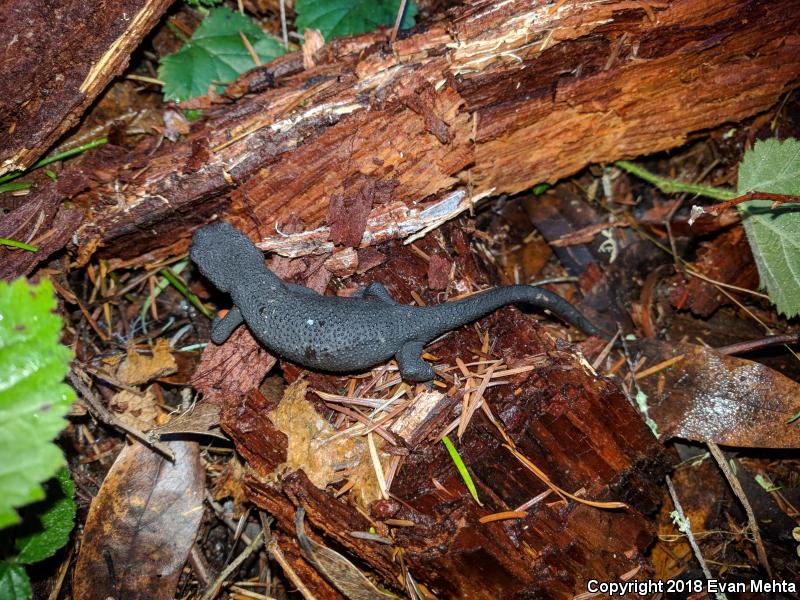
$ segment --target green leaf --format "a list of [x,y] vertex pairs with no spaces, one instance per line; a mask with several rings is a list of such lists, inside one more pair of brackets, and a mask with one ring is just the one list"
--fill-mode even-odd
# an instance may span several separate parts
[[29,578],[23,567],[19,565],[6,562],[0,562],[0,598],[7,600],[27,600],[32,598],[32,590]]
[[9,182],[0,184],[0,193],[29,189],[33,185],[29,182]]
[[0,245],[12,247],[32,252],[36,252],[39,250],[35,247],[27,244],[26,243],[8,239],[4,238],[0,238]]
[[549,183],[540,183],[535,185],[532,189],[532,193],[537,196],[541,195],[551,187]]
[[458,471],[475,501],[481,506],[484,506],[479,499],[476,487],[463,461],[454,445],[447,435],[446,435],[441,439],[446,448]]
[[[229,83],[242,73],[256,66],[242,39],[240,32],[245,35],[263,64],[283,54],[285,50],[277,40],[263,32],[256,23],[247,17],[226,7],[219,7],[211,10],[209,14],[196,29],[190,41],[177,52],[162,58],[158,72],[159,78],[164,82],[163,91],[165,98],[180,101],[207,94],[209,85],[216,83]],[[217,85],[217,92],[222,92],[222,85]]]
[[52,312],[56,305],[52,285],[47,279],[36,286],[30,286],[23,277],[9,284],[0,281],[0,528],[20,522],[14,508],[45,498],[44,489],[38,484],[54,475],[65,463],[61,451],[52,441],[65,426],[64,418],[74,398],[73,390],[62,383],[71,358],[70,350],[59,343],[61,319]]
[[[295,10],[297,14],[296,27],[301,33],[306,29],[319,29],[326,40],[338,36],[354,35],[371,31],[382,25],[393,25],[401,0],[295,0]],[[417,9],[414,1],[408,0],[401,28],[408,28],[414,25]]]
[[22,512],[23,522],[15,544],[18,554],[16,561],[25,565],[41,561],[53,555],[68,542],[74,523],[76,509],[74,501],[74,486],[68,469],[62,468],[54,478],[45,483],[46,497],[45,501],[29,506]]
[[202,109],[185,109],[182,111],[184,116],[188,121],[193,122],[198,120],[202,118],[204,114]]
[[[799,204],[787,203],[772,209],[772,202],[764,200],[756,200],[740,204],[739,208],[760,276],[762,287],[766,287],[769,296],[779,311],[790,318],[800,314],[800,208]],[[800,195],[800,142],[792,138],[780,143],[776,138],[758,142],[746,153],[739,167],[737,191],[739,195],[754,191],[783,194]]]

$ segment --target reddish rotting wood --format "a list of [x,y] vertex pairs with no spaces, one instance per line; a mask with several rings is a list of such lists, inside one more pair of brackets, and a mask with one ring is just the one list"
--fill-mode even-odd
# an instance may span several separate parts
[[76,124],[86,109],[115,76],[120,75],[128,65],[130,55],[165,12],[173,0],[117,0],[113,2],[89,0],[8,0],[0,4],[0,46],[3,50],[0,67],[0,174],[27,168],[43,155],[58,138]]
[[188,137],[174,144],[165,142],[153,156],[133,158],[116,166],[118,176],[78,197],[91,208],[77,235],[77,250],[83,262],[101,245],[106,256],[134,257],[157,248],[162,254],[186,249],[191,231],[214,214],[225,216],[257,238],[279,237],[275,228],[300,217],[309,229],[319,226],[329,214],[331,197],[357,198],[366,184],[385,191],[383,200],[408,205],[432,199],[462,185],[473,194],[519,192],[537,183],[566,177],[588,164],[660,151],[680,145],[695,132],[764,111],[799,81],[800,65],[795,59],[800,40],[795,24],[800,18],[800,4],[792,1],[682,0],[661,3],[564,1],[554,6],[516,0],[497,5],[473,0],[453,9],[443,18],[389,45],[386,31],[334,42],[319,50],[314,67],[303,71],[300,59],[282,58],[277,67],[267,66],[269,85],[260,85],[253,73],[236,86],[234,96],[258,89],[216,109]]
[[[713,243],[701,243],[697,259],[692,266],[709,280],[746,289],[756,290],[759,282],[758,274],[743,227],[735,227],[715,237]],[[680,272],[672,278],[669,296],[673,306],[678,309],[687,309],[702,317],[708,317],[722,305],[732,303],[715,285],[695,277],[686,277]]]
[[[360,507],[354,498],[336,498],[332,489],[317,489],[303,471],[277,471],[287,437],[267,421],[271,406],[258,394],[226,399],[223,424],[252,468],[246,482],[250,500],[276,517],[276,526],[283,535],[292,535],[294,510],[301,505],[307,510],[306,530],[358,560],[391,587],[397,587],[404,568],[440,598],[506,598],[529,595],[545,598],[570,597],[585,590],[588,578],[614,579],[638,567],[645,577],[649,568],[644,552],[655,536],[646,516],[658,508],[661,480],[672,461],[617,386],[596,376],[580,358],[553,337],[537,322],[541,317],[507,307],[474,325],[461,328],[428,348],[440,366],[479,360],[484,337],[477,330],[488,333],[487,351],[491,359],[503,359],[510,374],[501,377],[505,384],[487,388],[482,398],[516,448],[564,489],[588,499],[626,502],[631,510],[605,510],[562,500],[505,448],[503,433],[478,409],[460,441],[451,435],[476,484],[484,506],[479,506],[471,497],[438,437],[458,417],[464,386],[463,377],[416,428],[409,448],[384,446],[402,461],[390,487],[392,497]],[[500,275],[478,265],[460,221],[420,239],[417,252],[396,242],[382,247],[387,260],[353,282],[381,281],[399,302],[408,302],[417,291],[426,303],[441,301],[441,293],[427,288],[428,264],[424,257],[442,252],[442,239],[448,240],[446,259],[453,265],[453,289],[494,281]],[[348,377],[304,372],[285,362],[284,375],[289,381],[308,380],[307,398],[325,415],[329,409],[311,389],[346,395]],[[393,541],[392,547],[351,536],[350,531],[367,531],[370,526]],[[480,518],[514,509],[528,512],[524,518],[482,523]],[[545,493],[537,503],[525,504]]]

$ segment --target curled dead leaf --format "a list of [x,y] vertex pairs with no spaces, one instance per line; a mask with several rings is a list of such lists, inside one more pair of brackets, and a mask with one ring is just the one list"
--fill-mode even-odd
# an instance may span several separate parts
[[309,562],[349,600],[385,600],[389,598],[398,598],[393,594],[380,590],[352,563],[346,558],[337,552],[318,543],[305,535],[303,524],[305,512],[302,507],[297,510],[295,517],[296,535],[305,559]]
[[171,600],[174,596],[180,573],[195,539],[202,516],[205,481],[198,444],[194,442],[170,442],[169,446],[175,454],[174,464],[140,444],[128,445],[118,456],[90,507],[73,580],[73,597],[88,600],[104,600],[108,598],[147,598],[153,600]]
[[[662,440],[677,437],[701,442],[710,441],[723,445],[746,447],[777,448],[797,448],[800,444],[800,430],[797,423],[788,423],[800,410],[800,385],[778,372],[760,363],[721,354],[709,348],[685,343],[667,343],[654,340],[643,340],[634,347],[648,359],[643,368],[664,362],[665,367],[637,380],[647,397],[644,401],[649,417],[656,424],[658,437]],[[682,354],[683,358],[675,363],[669,360]]]
[[128,385],[140,385],[166,375],[172,374],[177,371],[177,364],[171,353],[171,349],[167,340],[163,338],[159,338],[152,350],[151,355],[137,353],[135,349],[129,347],[127,356],[118,367],[117,376],[120,381]]

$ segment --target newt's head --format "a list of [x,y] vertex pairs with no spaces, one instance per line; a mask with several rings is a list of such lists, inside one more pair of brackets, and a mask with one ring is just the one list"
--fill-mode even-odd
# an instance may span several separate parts
[[230,292],[232,287],[237,282],[243,282],[264,269],[264,257],[249,238],[227,222],[217,222],[197,230],[193,235],[190,256],[203,275],[222,292]]

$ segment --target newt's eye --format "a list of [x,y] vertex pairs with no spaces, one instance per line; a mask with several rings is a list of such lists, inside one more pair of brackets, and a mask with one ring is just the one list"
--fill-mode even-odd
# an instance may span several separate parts
[[268,309],[267,307],[261,307],[259,311],[260,315],[266,320],[269,318]]

